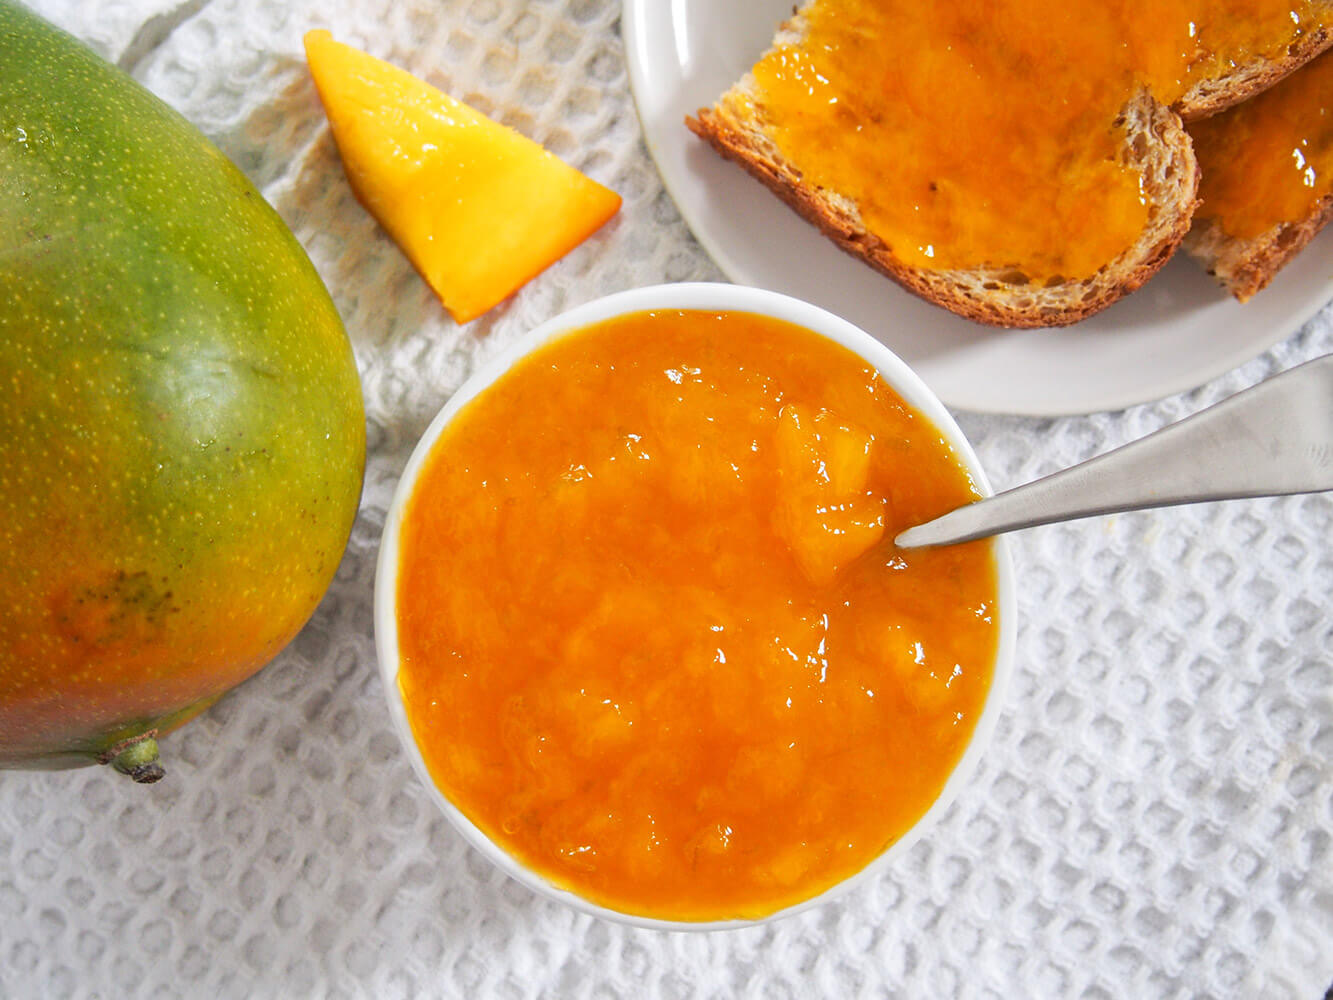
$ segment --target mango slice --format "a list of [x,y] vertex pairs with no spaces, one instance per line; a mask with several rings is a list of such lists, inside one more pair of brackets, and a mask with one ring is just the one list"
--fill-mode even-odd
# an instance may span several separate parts
[[566,164],[535,143],[398,68],[334,40],[328,31],[314,30],[304,36],[307,60],[355,195],[400,247],[457,322],[465,323],[491,308],[590,236],[619,209],[621,197]]

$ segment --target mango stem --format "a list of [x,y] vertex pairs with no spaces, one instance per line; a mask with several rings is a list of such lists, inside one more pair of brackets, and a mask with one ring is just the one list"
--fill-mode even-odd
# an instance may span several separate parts
[[137,783],[153,783],[161,779],[165,773],[164,769],[158,761],[159,751],[153,731],[118,748],[118,752],[109,762],[116,770],[131,777]]

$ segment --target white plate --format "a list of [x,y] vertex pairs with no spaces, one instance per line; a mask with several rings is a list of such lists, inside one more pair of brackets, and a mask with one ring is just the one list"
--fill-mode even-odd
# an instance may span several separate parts
[[668,189],[697,238],[732,281],[781,291],[824,307],[875,335],[915,369],[946,404],[960,409],[1046,416],[1118,409],[1192,388],[1246,361],[1296,330],[1333,297],[1333,232],[1326,232],[1278,276],[1273,285],[1245,306],[1235,303],[1195,264],[1181,255],[1141,290],[1086,322],[1060,330],[998,331],[978,326],[919,300],[831,244],[737,166],[721,159],[685,128],[683,117],[710,103],[751,66],[766,47],[777,25],[793,11],[793,0],[623,0],[623,26],[632,87],[648,145]]

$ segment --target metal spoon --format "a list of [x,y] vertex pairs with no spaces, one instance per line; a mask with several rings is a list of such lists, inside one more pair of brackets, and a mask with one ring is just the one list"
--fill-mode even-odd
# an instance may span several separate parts
[[962,507],[900,533],[894,541],[901,549],[950,544],[1038,525],[1110,513],[1206,501],[1333,490],[1333,357],[1332,353],[1291,369],[1161,430],[1071,468]]

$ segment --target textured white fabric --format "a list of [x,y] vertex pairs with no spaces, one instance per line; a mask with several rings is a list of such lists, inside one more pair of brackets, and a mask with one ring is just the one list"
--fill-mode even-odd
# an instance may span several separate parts
[[[281,658],[163,745],[167,780],[140,788],[104,770],[0,774],[0,997],[648,997],[827,997],[1321,998],[1333,976],[1333,494],[1140,513],[1030,531],[1014,537],[1022,613],[1016,674],[991,752],[935,831],[878,880],[839,902],[761,929],[705,935],[647,933],[601,922],[541,899],[499,875],[436,814],[391,731],[372,648],[371,595],[376,547],[392,490],[416,437],[476,364],[555,312],[610,291],[656,282],[722,278],[684,226],[647,156],[629,92],[615,0],[113,0],[35,0],[37,8],[119,62],[208,133],[256,181],[309,250],[348,324],[364,383],[371,450],[363,508],[336,581],[311,623]],[[349,192],[300,50],[303,31],[319,26],[421,75],[529,135],[625,196],[619,218],[499,309],[460,330]],[[1123,412],[1051,421],[962,414],[961,421],[999,489],[1050,472],[1146,433],[1281,369],[1333,349],[1333,308],[1283,344],[1197,391]]]

